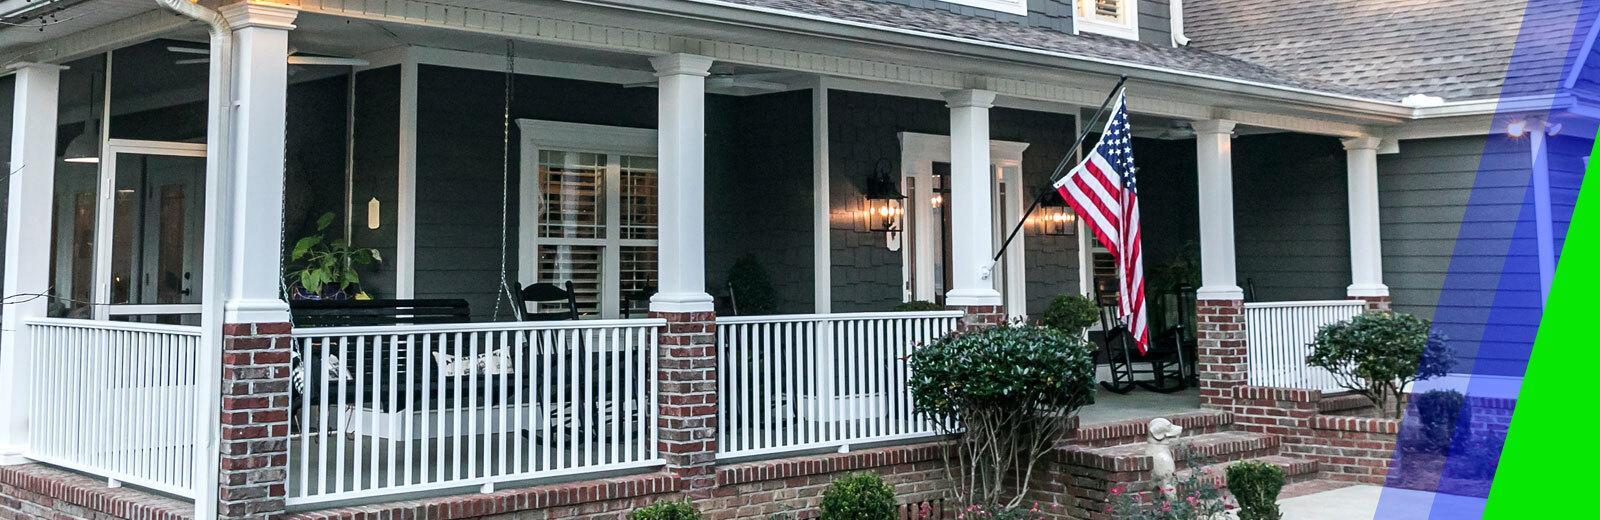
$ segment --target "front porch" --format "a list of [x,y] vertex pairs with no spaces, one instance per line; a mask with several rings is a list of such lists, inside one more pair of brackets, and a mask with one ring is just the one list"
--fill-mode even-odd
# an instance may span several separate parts
[[[913,412],[901,362],[916,346],[964,327],[1035,316],[1060,294],[1114,297],[1105,254],[1063,208],[1032,216],[998,263],[990,258],[1085,125],[1085,101],[810,69],[754,60],[579,44],[567,38],[501,34],[307,5],[250,4],[232,6],[236,52],[254,62],[231,72],[240,113],[222,121],[207,87],[225,79],[201,59],[207,35],[197,26],[157,27],[52,65],[31,63],[17,69],[10,141],[16,167],[7,219],[6,294],[49,295],[5,308],[4,393],[27,406],[3,408],[3,453],[206,504],[196,513],[230,515],[230,503],[296,511],[670,471],[685,492],[711,488],[720,468],[929,442],[939,430]],[[1079,416],[1084,426],[1228,407],[1239,384],[1331,389],[1323,375],[1303,365],[1305,342],[1318,326],[1361,312],[1384,295],[1376,259],[1376,140],[1333,125],[1315,136],[1255,122],[1185,118],[1154,97],[1136,122],[1139,150],[1150,150],[1144,187],[1151,264],[1178,264],[1149,295],[1164,302],[1154,322],[1197,358],[1200,385],[1175,394],[1106,394]],[[289,304],[298,294],[296,242],[315,234],[378,252],[383,261],[358,267],[360,292],[381,300],[464,301],[468,322],[325,327],[298,324]],[[1234,244],[1234,156],[1246,189],[1283,195],[1241,203],[1318,210],[1313,237],[1290,241],[1299,224],[1266,219],[1238,223],[1261,232]],[[526,321],[520,289],[543,282],[569,288],[578,320]],[[1298,188],[1280,179],[1285,141],[1316,160]],[[899,199],[872,195],[882,166]],[[895,311],[897,305],[921,300],[947,310]],[[230,125],[230,141],[212,135],[219,120]],[[1218,302],[1238,303],[1236,313],[1212,313]],[[96,161],[75,155],[81,137]],[[1289,241],[1313,253],[1281,252]]]

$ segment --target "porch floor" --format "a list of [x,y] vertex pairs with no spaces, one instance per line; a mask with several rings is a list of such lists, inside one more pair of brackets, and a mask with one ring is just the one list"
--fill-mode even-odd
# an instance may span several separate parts
[[[1094,424],[1144,418],[1162,417],[1190,412],[1200,409],[1200,394],[1198,388],[1191,387],[1171,394],[1162,394],[1138,388],[1129,393],[1121,395],[1099,388],[1096,394],[1096,403],[1079,410],[1080,424]],[[1098,372],[1098,381],[1110,381],[1110,375],[1105,366],[1100,366]]]

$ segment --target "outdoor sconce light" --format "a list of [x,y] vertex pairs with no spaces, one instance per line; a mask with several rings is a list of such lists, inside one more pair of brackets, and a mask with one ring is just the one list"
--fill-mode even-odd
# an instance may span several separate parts
[[877,164],[874,174],[868,179],[866,189],[866,204],[865,215],[869,231],[896,234],[900,232],[903,213],[903,202],[905,198],[893,173],[893,164],[887,159],[881,159]]
[[1050,195],[1040,203],[1040,207],[1036,210],[1038,214],[1037,221],[1040,234],[1048,236],[1070,236],[1075,234],[1077,217],[1058,192]]
[[381,218],[381,208],[379,200],[375,197],[372,197],[367,204],[367,226],[369,230],[376,230],[380,228]]

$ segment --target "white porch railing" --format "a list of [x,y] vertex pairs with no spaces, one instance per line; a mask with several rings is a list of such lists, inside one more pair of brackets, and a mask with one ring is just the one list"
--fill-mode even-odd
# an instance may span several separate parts
[[193,497],[194,393],[196,356],[200,338],[199,327],[65,319],[36,319],[25,322],[31,339],[32,365],[28,458],[179,496]]
[[1349,319],[1365,311],[1365,302],[1357,300],[1333,300],[1327,301],[1245,303],[1246,338],[1248,351],[1248,381],[1250,385],[1317,389],[1325,391],[1343,390],[1327,370],[1306,365],[1305,359],[1311,352],[1310,344],[1321,327]]
[[291,406],[292,432],[288,504],[302,505],[468,486],[492,489],[496,483],[656,466],[662,463],[657,450],[656,392],[657,336],[663,319],[530,323],[496,323],[295,329],[296,372]]
[[914,413],[908,386],[909,366],[903,361],[917,345],[942,337],[957,328],[961,312],[940,312],[722,317],[716,318],[719,355],[719,458],[727,458],[769,454],[936,435],[935,425]]

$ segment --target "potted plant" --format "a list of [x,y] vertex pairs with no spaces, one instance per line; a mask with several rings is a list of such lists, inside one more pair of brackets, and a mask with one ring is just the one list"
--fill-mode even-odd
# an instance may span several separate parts
[[324,234],[335,218],[334,212],[327,212],[318,219],[315,232],[298,240],[291,252],[290,261],[299,263],[299,268],[289,273],[287,282],[293,298],[304,300],[323,300],[366,299],[366,294],[360,290],[360,279],[357,267],[382,261],[377,249],[351,247],[345,240],[339,239],[328,240]]

